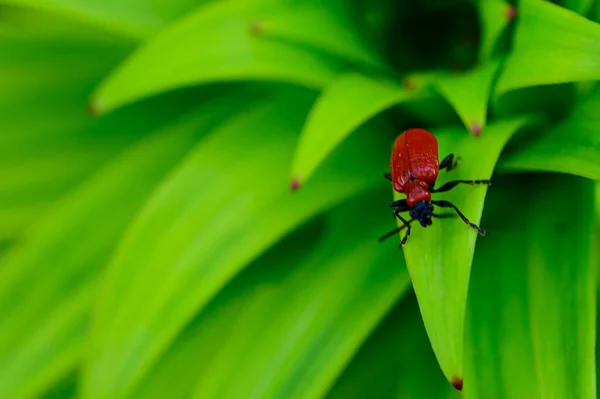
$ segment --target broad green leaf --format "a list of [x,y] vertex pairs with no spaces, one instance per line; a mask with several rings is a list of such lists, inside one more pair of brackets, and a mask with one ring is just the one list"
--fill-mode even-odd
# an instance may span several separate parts
[[598,180],[600,176],[600,127],[600,115],[598,111],[600,104],[600,91],[596,91],[592,96],[576,106],[570,116],[563,122],[557,125],[546,128],[547,130],[518,142],[514,149],[503,157],[499,167],[503,171],[547,171],[572,174]]
[[[325,229],[314,248],[308,247],[306,255],[290,257],[290,251],[282,251],[280,259],[265,264],[257,278],[240,280],[234,293],[249,291],[245,296],[243,308],[230,321],[238,332],[218,341],[200,342],[202,346],[187,355],[192,364],[206,345],[213,345],[219,348],[206,370],[200,374],[193,398],[283,398],[296,399],[320,398],[326,393],[358,347],[404,292],[410,283],[404,265],[396,263],[397,249],[393,246],[382,247],[376,240],[389,221],[389,212],[385,207],[366,212],[364,203],[376,203],[386,195],[380,190],[378,195],[362,196],[336,209],[328,218]],[[301,246],[306,239],[296,238],[292,245]],[[201,333],[203,325],[199,324],[195,333]],[[254,281],[251,288],[247,288],[248,280]],[[298,384],[298,381],[311,381],[307,384]],[[265,272],[267,264],[273,270]]]
[[[499,200],[498,210],[489,219],[490,237],[479,244],[475,256],[469,295],[465,350],[465,398],[536,398],[553,397],[596,398],[595,363],[596,312],[596,241],[593,234],[593,182],[579,177],[560,174],[528,174],[506,177],[500,189],[509,192],[511,198],[528,199],[518,206],[502,197],[490,196],[489,201]],[[561,212],[558,204],[568,204],[568,212]]]
[[61,18],[76,20],[84,24],[88,24],[123,36],[130,39],[141,39],[148,36],[159,29],[163,23],[155,13],[148,1],[140,0],[117,1],[87,0],[0,0],[0,6],[9,6],[24,7],[57,15]]
[[[404,248],[405,259],[418,300],[426,329],[438,361],[447,379],[457,387],[461,387],[463,375],[463,328],[467,294],[471,264],[478,232],[457,218],[435,220],[432,226],[423,229],[418,223],[414,223],[411,236]],[[462,158],[458,168],[448,173],[441,171],[439,181],[436,186],[440,186],[446,181],[458,179],[489,179],[502,149],[513,133],[528,120],[522,119],[497,122],[488,126],[486,134],[476,139],[464,133],[462,129],[432,130],[438,138],[440,159],[451,153]],[[434,199],[443,199],[453,202],[471,222],[479,224],[483,207],[487,186],[459,185],[450,192],[434,195]],[[452,209],[437,208],[437,214],[453,213]],[[403,194],[394,193],[395,199],[405,198]]]
[[[404,268],[389,260],[397,252],[385,250],[376,241],[389,217],[385,208],[369,208],[365,213],[364,202],[377,202],[383,193],[360,196],[293,232],[236,276],[195,319],[178,338],[143,381],[133,396],[137,398],[187,398],[199,377],[204,379],[196,385],[206,398],[206,386],[221,387],[218,397],[228,397],[234,394],[226,391],[229,380],[227,374],[235,373],[236,389],[246,389],[244,397],[249,397],[250,393],[277,390],[279,397],[306,397],[330,383],[340,365],[355,348],[357,339],[363,339],[365,331],[372,329],[372,320],[382,317],[383,303],[386,309],[408,284],[408,276]],[[313,384],[297,387],[298,378],[310,378]],[[242,367],[243,358],[252,363],[251,367]],[[245,341],[255,341],[256,345],[244,346]],[[354,214],[357,218],[348,218],[347,214]],[[260,397],[273,396],[264,392]],[[366,257],[370,258],[368,262],[360,262]]]
[[521,2],[518,11],[518,19],[513,48],[497,84],[496,94],[500,95],[507,91],[530,86],[594,80],[600,79],[600,25],[585,18],[571,11],[544,0],[526,0]]
[[327,86],[313,107],[304,126],[294,157],[291,182],[292,188],[298,188],[312,175],[317,168],[337,146],[361,125],[380,112],[400,102],[409,101],[419,96],[418,92],[406,90],[392,81],[388,80],[373,78],[357,73],[341,74]]
[[314,2],[295,6],[285,5],[265,14],[262,18],[258,19],[253,23],[263,36],[286,40],[315,48],[319,50],[328,52],[352,62],[361,63],[382,69],[384,64],[380,56],[374,53],[372,49],[368,47],[351,20],[350,16],[327,3]]
[[516,11],[515,7],[503,0],[487,0],[478,2],[478,9],[482,27],[481,40],[479,54],[479,61],[486,62],[492,59],[496,47],[499,39],[507,26],[514,18]]
[[366,398],[389,399],[404,398],[408,399],[437,398],[458,398],[459,394],[448,384],[438,366],[422,322],[415,296],[412,293],[391,312],[360,349],[326,397],[328,399],[362,399]]
[[91,100],[92,108],[100,114],[133,101],[163,92],[187,86],[227,81],[256,80],[292,83],[311,87],[319,87],[328,81],[341,67],[341,63],[303,47],[281,41],[260,37],[251,22],[271,8],[258,4],[229,1],[205,5],[160,33],[147,43],[100,85]]
[[151,135],[106,166],[77,190],[62,201],[25,236],[4,255],[0,264],[0,381],[0,397],[20,398],[36,397],[72,368],[80,358],[90,310],[95,290],[96,280],[122,232],[148,194],[179,158],[187,152],[201,132],[202,115],[193,115],[165,131]]
[[494,79],[499,66],[499,62],[495,61],[481,65],[470,71],[463,73],[444,74],[434,77],[433,83],[438,92],[452,105],[468,130],[475,136],[479,136],[486,125],[487,106]]
[[324,169],[321,176],[299,193],[289,193],[286,180],[289,160],[309,103],[275,97],[269,105],[255,105],[244,114],[222,126],[207,141],[203,142],[152,198],[128,233],[109,269],[95,318],[84,377],[83,391],[86,398],[125,397],[195,314],[213,298],[233,276],[280,237],[311,216],[376,183],[373,178],[384,166],[385,160],[379,158],[385,151],[382,141],[370,136],[360,136]]

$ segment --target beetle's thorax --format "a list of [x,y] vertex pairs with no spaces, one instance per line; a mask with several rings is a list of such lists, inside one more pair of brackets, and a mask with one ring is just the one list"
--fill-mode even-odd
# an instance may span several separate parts
[[417,203],[423,201],[431,201],[431,194],[429,190],[429,184],[419,179],[415,179],[408,182],[406,189],[406,193],[407,197],[406,201],[407,205],[413,207]]

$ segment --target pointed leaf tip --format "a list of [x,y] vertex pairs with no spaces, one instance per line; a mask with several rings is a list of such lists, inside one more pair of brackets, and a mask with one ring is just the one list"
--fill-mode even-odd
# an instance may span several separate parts
[[451,383],[454,388],[459,391],[462,391],[463,385],[463,379],[459,377],[454,377]]
[[297,191],[301,186],[301,182],[299,177],[295,177],[291,180],[290,185],[290,190],[293,192]]
[[97,101],[93,99],[91,99],[87,102],[86,107],[86,111],[88,115],[93,116],[98,116],[99,114],[99,106]]
[[505,16],[510,23],[512,21],[516,18],[517,14],[517,8],[513,5],[507,5]]
[[249,24],[249,31],[251,35],[258,36],[264,33],[265,29],[265,25],[263,21],[254,21]]
[[482,124],[478,122],[475,122],[470,125],[470,130],[472,134],[476,137],[478,137],[481,135],[482,131]]

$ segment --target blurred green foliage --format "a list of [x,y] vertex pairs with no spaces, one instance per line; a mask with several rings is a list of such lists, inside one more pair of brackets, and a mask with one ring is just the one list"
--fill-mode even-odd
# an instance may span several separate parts
[[[339,0],[176,0],[0,0],[0,398],[230,398],[234,399],[471,398],[596,398],[596,319],[600,199],[600,87],[600,0],[447,1]],[[453,152],[463,160],[457,170],[440,174],[440,180],[493,178],[492,187],[460,187],[444,196],[490,233],[482,238],[457,219],[436,220],[429,229],[415,228],[404,251],[397,248],[398,237],[380,244],[376,238],[395,227],[388,205],[397,195],[383,178],[394,137],[409,127],[425,127],[438,136],[441,157]]]

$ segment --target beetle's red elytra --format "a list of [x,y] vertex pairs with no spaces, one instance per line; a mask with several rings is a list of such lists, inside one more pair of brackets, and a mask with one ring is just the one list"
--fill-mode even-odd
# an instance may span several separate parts
[[[395,216],[404,224],[380,238],[380,242],[406,228],[406,232],[400,244],[400,248],[405,245],[410,235],[411,228],[410,223],[417,219],[424,228],[432,224],[432,217],[442,217],[433,213],[434,206],[445,208],[452,208],[463,221],[484,236],[487,232],[475,224],[470,222],[455,205],[448,201],[430,199],[433,193],[446,192],[460,184],[491,184],[490,180],[457,180],[451,181],[436,189],[435,184],[440,170],[450,171],[458,166],[458,160],[454,161],[454,154],[450,154],[439,163],[438,150],[438,143],[436,137],[426,130],[417,128],[404,131],[397,138],[394,144],[390,160],[390,173],[383,174],[387,179],[391,180],[394,190],[406,195],[406,199],[395,201],[390,204]],[[400,213],[409,211],[410,221],[405,220]]]

